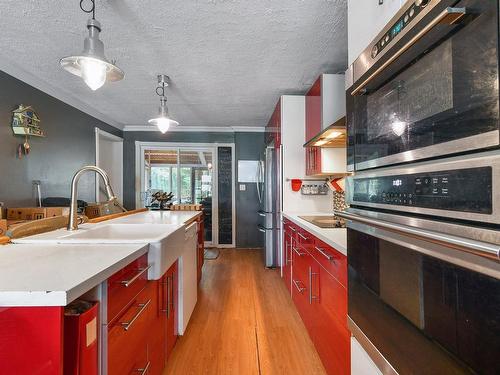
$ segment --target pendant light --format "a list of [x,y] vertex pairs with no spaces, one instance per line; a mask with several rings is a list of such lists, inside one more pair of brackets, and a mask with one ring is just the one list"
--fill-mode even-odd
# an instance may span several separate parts
[[92,18],[88,20],[87,25],[89,35],[85,39],[83,52],[79,55],[65,57],[60,60],[60,65],[68,72],[82,78],[87,85],[94,91],[101,87],[107,81],[117,81],[122,80],[124,76],[124,72],[113,63],[107,60],[104,53],[104,43],[98,38],[101,31],[101,25],[95,18],[95,0],[89,0],[92,5],[90,10],[86,10],[83,6],[84,0],[80,0],[80,7],[83,12],[92,14]]
[[176,126],[180,124],[178,122],[170,118],[167,105],[167,99],[165,95],[165,87],[168,87],[170,81],[169,77],[161,73],[158,77],[158,85],[156,89],[156,93],[160,98],[160,103],[159,112],[158,116],[147,121],[154,126],[155,124],[162,133],[166,133],[171,126]]

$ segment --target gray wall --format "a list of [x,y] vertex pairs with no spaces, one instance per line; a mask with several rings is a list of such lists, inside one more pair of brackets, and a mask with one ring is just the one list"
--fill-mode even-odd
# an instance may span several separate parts
[[[164,134],[157,132],[124,132],[124,205],[130,209],[135,208],[135,141],[152,142],[172,142],[195,143],[235,143],[236,165],[238,160],[258,160],[259,156],[264,144],[264,133],[238,133],[202,132],[198,133],[192,132],[172,132]],[[238,247],[262,247],[262,237],[257,228],[257,212],[259,208],[255,184],[247,184],[247,190],[242,192],[238,191],[238,185],[236,185],[236,239]]]
[[[263,237],[261,232],[257,230],[258,218],[257,212],[259,209],[259,205],[256,186],[256,183],[246,183],[246,191],[239,191],[238,176],[236,179],[236,196],[237,228],[236,236],[237,240],[237,247],[248,248],[263,246]],[[259,160],[261,154],[264,146],[264,133],[235,133],[236,153],[236,169],[238,160]]]
[[[98,127],[113,134],[123,136],[121,131],[90,116],[44,93],[5,73],[0,70],[0,201],[11,207],[33,205],[34,201],[33,180],[42,180],[42,196],[69,196],[71,178],[77,169],[84,165],[95,164],[95,138],[94,127]],[[17,158],[17,145],[24,142],[24,137],[14,136],[10,126],[12,110],[20,103],[33,106],[41,119],[41,124],[47,138],[30,137],[29,141],[31,148],[31,153],[21,159]],[[95,200],[95,177],[89,175],[82,178],[79,191],[79,198],[89,201]]]

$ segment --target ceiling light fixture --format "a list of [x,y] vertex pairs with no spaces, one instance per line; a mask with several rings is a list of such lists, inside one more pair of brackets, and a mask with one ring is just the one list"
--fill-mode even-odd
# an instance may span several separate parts
[[150,119],[148,122],[153,125],[156,125],[162,133],[166,133],[171,126],[176,126],[180,124],[178,122],[170,118],[168,111],[167,102],[167,98],[165,94],[165,87],[168,87],[170,79],[167,75],[159,74],[158,77],[158,85],[156,89],[156,93],[160,98],[160,102],[159,113],[158,117]]
[[85,39],[83,52],[79,55],[65,57],[60,60],[60,65],[68,72],[82,78],[87,85],[94,91],[101,87],[107,81],[117,81],[122,80],[125,73],[112,62],[108,61],[104,53],[104,43],[98,38],[101,31],[101,25],[95,18],[95,0],[89,0],[92,5],[90,9],[85,9],[83,5],[84,0],[80,0],[80,7],[83,12],[92,14],[92,18],[88,20],[87,25],[89,36]]

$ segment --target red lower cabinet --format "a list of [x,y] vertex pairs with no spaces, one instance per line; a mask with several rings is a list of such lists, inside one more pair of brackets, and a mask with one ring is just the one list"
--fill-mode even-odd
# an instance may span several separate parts
[[314,311],[313,340],[328,374],[338,374],[346,375],[350,374],[350,334],[347,328],[347,290],[333,277],[319,265],[317,264],[312,287],[314,298],[312,306]]
[[178,300],[178,267],[176,261],[166,273],[167,284],[166,293],[166,301],[167,303],[165,311],[166,321],[166,354],[167,360],[170,355],[176,343],[178,337],[177,322],[178,316],[177,312]]
[[150,329],[154,324],[156,316],[157,304],[156,284],[153,282],[148,282],[145,288],[134,298],[132,302],[125,311],[108,329],[108,375],[122,375],[137,372],[141,372],[146,368],[150,369],[151,365],[149,358],[148,348]]
[[118,375],[140,373],[151,375],[162,375],[168,357],[172,351],[177,339],[177,321],[178,279],[177,262],[175,262],[159,281],[147,281],[143,289],[127,303],[125,308],[113,319],[108,328],[108,375]]
[[347,291],[346,286],[347,262],[345,256],[316,238],[301,228],[288,221],[285,230],[285,250],[290,249],[291,257],[291,266],[284,266],[284,280],[291,289],[292,298],[324,365],[328,374],[337,375],[350,375],[350,333],[347,327]]
[[283,276],[285,284],[290,292],[291,292],[292,283],[291,279],[292,269],[292,243],[293,241],[292,232],[290,228],[290,224],[285,222],[284,225],[284,248],[283,271]]

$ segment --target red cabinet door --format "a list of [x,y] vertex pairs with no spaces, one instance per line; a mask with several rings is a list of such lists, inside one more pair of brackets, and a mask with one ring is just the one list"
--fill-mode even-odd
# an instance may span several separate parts
[[314,258],[333,276],[345,287],[347,288],[347,257],[343,254],[321,241],[316,238],[315,244],[311,252]]
[[149,281],[145,288],[134,298],[133,302],[118,318],[108,329],[108,375],[119,375],[139,372],[151,366],[149,359],[148,346],[151,329],[157,316],[157,292],[155,283]]
[[167,361],[177,341],[178,333],[177,327],[178,297],[178,275],[177,260],[166,273],[166,299],[167,305],[165,311],[167,319],[166,320],[166,353]]
[[274,147],[279,147],[281,144],[281,97],[277,103],[275,107],[274,111],[266,127],[266,143],[274,142]]
[[305,102],[306,100],[306,118],[305,141],[307,142],[315,136],[321,131],[321,124],[322,120],[321,115],[321,75],[313,85],[306,95]]
[[283,274],[283,279],[289,291],[291,292],[292,262],[292,232],[290,228],[290,223],[285,221],[284,226],[284,251]]
[[310,299],[310,287],[309,277],[311,270],[312,257],[309,252],[297,244],[292,247],[292,261],[293,265],[292,280],[292,298],[297,309],[310,335],[312,336],[312,328],[315,317]]
[[347,290],[333,277],[322,267],[318,263],[312,278],[311,290],[313,297],[313,308],[315,320],[313,320],[312,335],[313,341],[328,374],[335,375],[346,375],[350,374],[350,334],[347,328]]
[[197,261],[197,274],[198,282],[200,282],[202,274],[202,270],[204,263],[204,222],[203,213],[202,215],[198,221],[199,228],[198,229],[198,240]]

